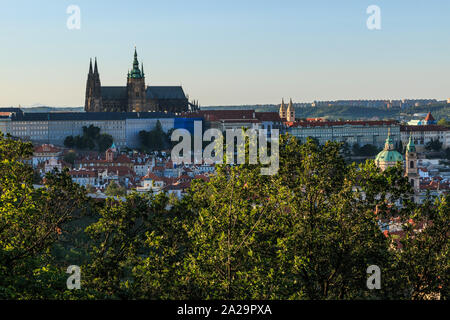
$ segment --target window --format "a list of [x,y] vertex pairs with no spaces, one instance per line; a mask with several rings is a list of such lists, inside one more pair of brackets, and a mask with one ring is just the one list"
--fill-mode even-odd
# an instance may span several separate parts
[[414,168],[414,161],[410,161],[410,168]]

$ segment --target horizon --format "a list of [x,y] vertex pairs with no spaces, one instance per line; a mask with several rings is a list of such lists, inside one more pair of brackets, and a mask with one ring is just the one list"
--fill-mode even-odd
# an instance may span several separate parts
[[[4,32],[0,34],[2,67],[0,106],[31,106],[41,102],[43,106],[76,107],[84,105],[85,88],[90,58],[97,57],[102,86],[125,86],[127,71],[131,66],[134,49],[136,44],[139,62],[143,62],[146,73],[146,85],[183,85],[184,92],[204,106],[229,106],[279,104],[282,97],[301,103],[317,101],[356,100],[447,99],[450,80],[447,76],[450,72],[450,44],[444,40],[450,29],[450,23],[445,14],[450,4],[442,0],[436,1],[433,5],[402,0],[391,3],[385,0],[338,3],[323,0],[312,3],[307,1],[259,2],[255,1],[216,3],[200,0],[185,3],[179,0],[161,3],[156,1],[135,1],[127,3],[91,2],[80,0],[74,2],[64,1],[60,3],[20,1],[0,4],[0,27]],[[381,30],[369,30],[365,24],[369,16],[365,10],[372,4],[379,5],[381,12]],[[66,12],[71,3],[80,7],[80,30],[68,30],[66,23],[71,15]]]

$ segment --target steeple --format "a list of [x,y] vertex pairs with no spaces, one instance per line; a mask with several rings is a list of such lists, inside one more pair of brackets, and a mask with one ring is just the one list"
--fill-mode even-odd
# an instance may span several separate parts
[[412,136],[410,133],[409,141],[406,148],[406,152],[408,153],[412,152],[416,152],[415,144],[414,143],[412,137]]
[[98,74],[97,61],[96,56],[95,59],[95,63],[94,70],[94,74]]
[[393,140],[390,133],[390,128],[388,128],[388,135],[385,142],[384,150],[386,151],[390,151],[395,150],[395,149],[394,145]]
[[92,58],[90,58],[89,73],[90,76],[93,72],[92,69]]
[[295,121],[295,109],[293,107],[292,99],[290,99],[290,101],[288,105],[288,107],[286,111],[286,119],[288,122],[292,122]]
[[142,78],[143,76],[139,68],[139,64],[137,56],[137,51],[135,46],[134,58],[133,63],[133,68],[131,71],[131,78]]
[[282,98],[281,106],[280,107],[279,111],[279,115],[281,119],[285,119],[286,117],[286,110],[284,104],[284,99]]

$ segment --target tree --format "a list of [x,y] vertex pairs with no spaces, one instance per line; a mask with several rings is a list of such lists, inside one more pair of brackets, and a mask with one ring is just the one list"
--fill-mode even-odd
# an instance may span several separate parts
[[118,196],[122,196],[126,195],[126,191],[125,187],[121,186],[113,181],[111,182],[110,182],[105,191],[105,194],[109,196],[115,197]]
[[425,146],[426,149],[432,151],[430,150],[437,151],[441,150],[443,143],[438,140],[440,139],[437,138],[435,139],[431,139]]
[[64,155],[63,160],[68,163],[72,165],[73,166],[75,161],[77,157],[77,155],[74,151],[70,151]]
[[447,160],[450,160],[450,147],[449,147],[447,148],[446,148],[445,152],[445,156]]
[[402,249],[395,252],[395,260],[387,274],[392,279],[388,279],[397,290],[396,294],[402,298],[417,300],[439,299],[447,300],[449,296],[450,266],[449,252],[450,248],[450,240],[448,236],[450,232],[450,196],[446,195],[440,198],[432,198],[429,194],[423,204],[414,213],[402,220],[405,236],[398,240],[392,240],[393,244]]
[[66,171],[56,174],[48,174],[45,178],[45,188],[35,189],[33,185],[33,169],[19,160],[31,157],[33,150],[31,144],[13,140],[7,137],[0,136],[0,189],[2,195],[0,205],[0,298],[7,299],[26,299],[59,298],[71,296],[66,290],[62,279],[66,278],[63,269],[52,265],[52,259],[48,252],[51,246],[55,243],[62,232],[63,223],[71,219],[85,207],[86,200],[82,189],[72,182]]
[[89,193],[95,193],[96,191],[95,187],[89,184],[87,184],[85,188],[86,188],[86,192]]
[[105,152],[113,143],[113,138],[111,135],[107,134],[100,134],[97,141],[98,145],[98,148],[99,152]]
[[64,141],[64,146],[68,148],[73,148],[75,145],[74,137],[72,136],[67,136]]
[[142,147],[149,149],[151,151],[159,151],[170,146],[170,136],[163,131],[162,126],[158,119],[155,128],[150,131],[143,130],[139,132],[139,136]]
[[70,148],[75,147],[81,150],[86,149],[93,150],[97,148],[99,152],[103,152],[107,150],[111,146],[113,142],[113,137],[108,134],[100,134],[100,128],[90,125],[89,127],[83,126],[83,135],[71,136],[66,137],[64,143],[66,147]]
[[450,122],[446,120],[448,119],[445,118],[440,119],[437,123],[437,125],[448,127],[450,127]]
[[376,155],[379,151],[379,150],[376,146],[369,144],[367,144],[360,148],[360,153],[362,156],[371,157]]

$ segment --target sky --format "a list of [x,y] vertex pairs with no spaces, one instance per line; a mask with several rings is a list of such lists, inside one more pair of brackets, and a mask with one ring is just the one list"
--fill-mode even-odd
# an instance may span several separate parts
[[[370,0],[312,0],[308,1],[220,0],[130,0],[126,1],[42,0],[38,1],[0,0],[0,106],[28,106],[37,104],[76,107],[84,105],[85,89],[90,57],[97,57],[101,83],[107,86],[125,86],[127,72],[132,66],[134,46],[137,47],[139,61],[144,63],[147,85],[182,85],[185,92],[203,106],[218,105],[269,104],[292,98],[294,102],[311,102],[315,100],[358,99],[450,98],[450,1],[446,0]],[[370,15],[365,12],[369,4],[380,7],[381,30],[368,30],[366,22]],[[80,29],[67,29],[67,20],[73,15],[66,12],[70,4],[80,7]]]

